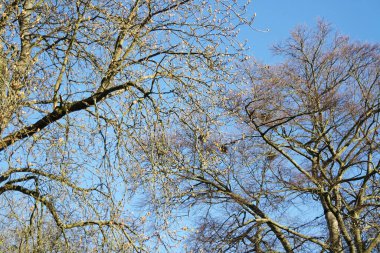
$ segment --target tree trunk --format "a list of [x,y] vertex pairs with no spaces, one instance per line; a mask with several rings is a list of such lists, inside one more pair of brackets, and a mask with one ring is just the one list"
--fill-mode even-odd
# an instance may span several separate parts
[[329,231],[329,237],[328,244],[329,242],[331,252],[337,253],[339,252],[343,252],[343,248],[342,243],[340,236],[340,231],[338,221],[332,211],[329,210],[325,203],[322,203],[324,210],[325,215],[325,219],[326,219]]

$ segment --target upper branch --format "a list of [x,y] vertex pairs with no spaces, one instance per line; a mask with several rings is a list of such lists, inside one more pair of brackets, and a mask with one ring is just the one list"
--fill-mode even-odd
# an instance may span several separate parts
[[20,140],[31,136],[36,133],[65,116],[73,112],[83,110],[94,105],[98,102],[106,98],[107,96],[116,91],[125,89],[128,87],[136,85],[131,82],[127,82],[127,83],[109,88],[101,92],[96,93],[84,99],[77,101],[69,103],[56,107],[53,111],[42,118],[33,124],[25,127],[15,132],[8,135],[0,140],[0,151],[2,151],[9,146]]

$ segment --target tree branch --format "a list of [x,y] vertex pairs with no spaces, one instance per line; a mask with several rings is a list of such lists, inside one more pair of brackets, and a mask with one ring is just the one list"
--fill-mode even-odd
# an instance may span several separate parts
[[82,100],[77,101],[69,103],[56,107],[53,111],[42,118],[33,124],[15,132],[7,136],[0,140],[0,151],[2,151],[11,145],[18,141],[31,136],[67,115],[73,112],[79,111],[87,108],[92,106],[106,98],[107,96],[116,91],[122,90],[135,85],[133,82],[127,82],[127,83],[109,88],[101,92],[98,92]]

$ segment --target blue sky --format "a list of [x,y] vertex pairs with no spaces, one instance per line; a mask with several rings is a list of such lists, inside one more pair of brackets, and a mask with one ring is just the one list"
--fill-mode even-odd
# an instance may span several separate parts
[[380,42],[380,0],[252,0],[249,10],[249,14],[257,13],[253,27],[257,29],[265,30],[269,28],[270,32],[259,32],[246,28],[242,29],[241,38],[247,39],[251,48],[250,54],[259,60],[268,63],[274,62],[270,52],[269,47],[275,43],[284,40],[289,36],[289,32],[296,26],[301,24],[310,26],[314,26],[318,18],[322,18],[331,23],[335,29],[341,33],[349,36],[355,41],[357,40],[369,42]]

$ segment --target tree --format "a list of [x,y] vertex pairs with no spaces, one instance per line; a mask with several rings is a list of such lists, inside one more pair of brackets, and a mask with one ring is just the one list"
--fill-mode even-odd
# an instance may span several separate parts
[[[162,242],[162,232],[166,225],[162,218],[151,214],[144,209],[133,214],[135,199],[151,199],[153,210],[160,214],[154,207],[165,205],[155,201],[155,194],[161,194],[154,187],[156,176],[139,158],[138,149],[145,140],[145,134],[152,129],[168,128],[169,116],[179,115],[188,110],[198,110],[197,103],[207,100],[211,91],[216,89],[221,77],[225,79],[230,61],[238,57],[241,50],[234,42],[238,25],[244,22],[244,7],[228,1],[202,2],[185,0],[151,1],[93,1],[89,0],[67,1],[3,0],[0,5],[2,14],[0,18],[0,135],[0,160],[1,250],[7,252],[16,251],[74,251],[142,251]],[[151,221],[152,226],[146,225],[147,219]]]
[[190,247],[196,252],[308,252],[373,252],[380,249],[379,189],[380,156],[379,151],[380,81],[380,46],[364,43],[353,43],[346,37],[333,33],[326,23],[320,22],[315,32],[302,27],[295,30],[286,42],[274,47],[274,51],[284,57],[283,62],[273,65],[252,64],[244,68],[241,81],[246,88],[232,90],[219,104],[225,111],[218,110],[216,117],[189,115],[175,136],[170,138],[171,156],[167,156],[159,165],[177,185],[177,190],[172,197],[178,204],[196,207],[203,218],[199,221],[197,230],[191,234]]

